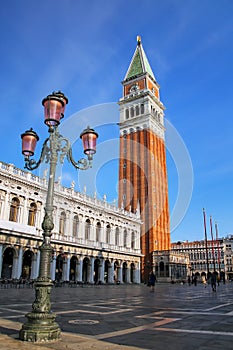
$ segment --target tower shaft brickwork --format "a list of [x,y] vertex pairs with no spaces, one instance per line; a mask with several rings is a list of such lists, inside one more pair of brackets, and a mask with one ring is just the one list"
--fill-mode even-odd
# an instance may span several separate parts
[[144,256],[142,264],[142,276],[144,280],[149,271],[152,267],[152,253],[155,251],[169,251],[171,246],[170,237],[168,190],[166,159],[164,117],[164,107],[159,98],[159,86],[151,69],[144,51],[140,40],[138,40],[138,44],[125,78],[123,82],[123,98],[119,100],[120,110],[120,150],[119,173],[119,206],[129,211],[133,212],[140,210],[142,223],[141,236],[141,249]]

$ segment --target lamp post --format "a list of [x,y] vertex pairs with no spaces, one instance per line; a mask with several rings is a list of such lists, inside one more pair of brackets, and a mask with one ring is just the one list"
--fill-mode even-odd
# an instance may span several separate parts
[[69,160],[76,169],[86,170],[92,166],[92,162],[93,156],[96,152],[96,142],[98,135],[94,130],[88,127],[80,134],[83,144],[84,152],[88,158],[82,158],[77,162],[73,159],[71,146],[69,140],[61,135],[58,130],[58,126],[61,120],[64,116],[64,112],[68,99],[61,91],[54,92],[43,99],[42,104],[44,107],[44,122],[48,127],[49,137],[44,141],[40,157],[38,161],[30,158],[34,155],[35,146],[39,138],[32,128],[21,135],[22,141],[22,153],[25,158],[25,168],[29,170],[34,170],[44,161],[49,164],[49,177],[44,218],[42,223],[43,235],[43,240],[42,244],[39,248],[41,254],[40,258],[39,275],[34,284],[35,288],[35,300],[32,305],[32,311],[26,314],[27,320],[20,331],[19,336],[20,340],[35,342],[45,342],[59,340],[61,331],[58,324],[55,322],[56,314],[51,312],[51,308],[50,295],[53,284],[50,275],[50,264],[52,253],[51,241],[52,231],[54,227],[53,220],[53,207],[54,187],[56,167],[58,162],[63,163],[65,156]]

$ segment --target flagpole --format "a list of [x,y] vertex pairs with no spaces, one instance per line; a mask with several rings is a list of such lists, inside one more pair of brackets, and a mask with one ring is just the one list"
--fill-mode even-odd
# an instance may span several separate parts
[[212,254],[213,258],[214,272],[216,272],[215,263],[215,256],[214,241],[213,235],[212,222],[212,216],[210,216],[210,229],[211,233],[212,245]]
[[218,251],[218,258],[219,272],[219,276],[221,279],[221,271],[220,256],[220,250],[218,236],[218,229],[217,222],[215,222],[216,239],[217,243]]
[[210,274],[209,267],[208,251],[207,238],[206,222],[206,219],[205,210],[203,207],[203,211],[204,225],[205,241],[206,258],[207,268],[207,279],[208,279]]

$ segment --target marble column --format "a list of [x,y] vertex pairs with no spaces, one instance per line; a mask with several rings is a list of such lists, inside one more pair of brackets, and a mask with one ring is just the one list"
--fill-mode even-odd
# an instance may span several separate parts
[[31,266],[31,270],[30,279],[32,280],[36,278],[36,273],[35,275],[36,269],[36,255],[37,254],[33,253]]
[[83,278],[82,273],[83,275],[83,259],[81,256],[80,259],[78,261],[77,265],[78,269],[77,274],[77,280],[80,282],[82,282]]
[[55,281],[56,275],[56,257],[55,255],[53,256],[52,257],[50,268],[50,276],[52,281]]
[[9,193],[7,192],[5,196],[4,204],[3,217],[4,220],[9,220],[10,208],[10,202]]
[[39,272],[40,260],[40,250],[37,250],[37,257],[36,262],[35,277],[37,278],[39,276]]
[[131,269],[129,265],[128,267],[129,263],[127,266],[126,275],[126,281],[127,283],[131,283]]
[[102,257],[101,262],[99,268],[99,281],[101,281],[101,283],[104,283],[104,279],[105,265],[105,261]]
[[22,273],[22,269],[23,255],[23,248],[21,247],[20,246],[19,251],[17,266],[17,274],[16,278],[19,279],[21,277]]
[[68,267],[68,262],[69,258],[65,258],[64,260],[63,258],[62,271],[62,281],[67,281],[70,279],[68,278],[67,280],[67,276],[69,272]]
[[88,269],[88,273],[89,271],[88,276],[88,282],[90,283],[94,283],[94,259],[95,261],[94,257],[90,257],[90,267]]
[[108,283],[113,284],[114,282],[114,262],[111,262],[111,263],[108,269]]
[[119,283],[122,283],[122,267],[121,264],[118,268],[117,275],[117,279]]
[[66,277],[66,281],[69,281],[70,279],[70,257],[68,257],[67,260]]

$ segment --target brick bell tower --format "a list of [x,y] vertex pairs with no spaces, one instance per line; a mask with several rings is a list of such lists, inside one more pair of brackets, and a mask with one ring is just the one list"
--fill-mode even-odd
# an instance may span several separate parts
[[141,268],[142,274],[142,281],[146,282],[151,269],[155,269],[153,258],[154,252],[170,251],[170,234],[167,175],[166,162],[164,115],[165,108],[160,100],[159,89],[160,87],[155,78],[143,48],[140,37],[137,37],[137,46],[123,82],[123,97],[119,100],[120,112],[120,149],[119,172],[119,207],[132,212],[140,211],[142,223],[141,234],[141,247],[143,256]]

